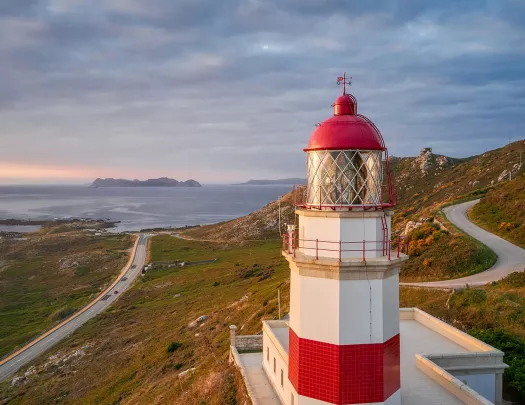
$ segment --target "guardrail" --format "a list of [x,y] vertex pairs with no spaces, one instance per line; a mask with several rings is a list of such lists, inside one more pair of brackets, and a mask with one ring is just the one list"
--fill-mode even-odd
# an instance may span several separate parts
[[[296,252],[298,249],[302,251],[315,251],[315,259],[319,260],[319,252],[337,252],[339,261],[342,262],[342,257],[345,252],[360,252],[362,260],[366,262],[366,252],[381,252],[381,256],[386,256],[389,261],[392,257],[392,241],[387,239],[378,241],[331,241],[315,239],[307,239],[299,238],[296,232],[291,234],[287,233],[283,234],[282,239],[282,250],[296,257]],[[405,238],[399,237],[397,241],[396,251],[394,254],[398,259],[406,246]],[[378,243],[381,246],[378,248]]]

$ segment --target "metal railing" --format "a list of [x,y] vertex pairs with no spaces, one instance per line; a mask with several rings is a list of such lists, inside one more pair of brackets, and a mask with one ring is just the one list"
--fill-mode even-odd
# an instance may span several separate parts
[[[362,261],[366,261],[366,252],[381,252],[381,256],[386,256],[388,260],[392,259],[392,240],[368,241],[364,240],[360,241],[330,241],[315,239],[305,239],[299,238],[296,232],[292,234],[286,233],[282,235],[282,251],[287,252],[295,258],[297,250],[306,251],[315,251],[315,259],[319,260],[319,252],[337,252],[339,262],[342,262],[344,253],[349,252],[360,252]],[[405,238],[399,237],[397,240],[396,250],[394,254],[397,259],[406,248]]]
[[[346,210],[351,211],[356,209],[367,210],[378,210],[387,208],[391,208],[396,204],[388,202],[384,202],[380,204],[369,204],[359,205],[343,203],[342,191],[339,193],[340,197],[337,203],[332,204],[320,203],[307,203],[307,192],[306,185],[294,185],[292,192],[293,198],[293,205],[297,207],[311,209],[309,208],[318,209]],[[322,201],[321,196],[318,201]]]

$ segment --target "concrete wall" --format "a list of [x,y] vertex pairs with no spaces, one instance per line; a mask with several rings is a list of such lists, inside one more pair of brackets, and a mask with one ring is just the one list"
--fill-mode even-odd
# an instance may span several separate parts
[[507,366],[503,361],[503,353],[489,345],[416,308],[404,308],[399,311],[400,319],[413,319],[469,350],[469,352],[446,354],[435,353],[416,356],[416,363],[418,368],[445,388],[469,404],[502,404],[502,374]]
[[[291,405],[292,401],[292,392],[294,395],[294,405],[298,405],[298,398],[288,378],[288,354],[281,345],[279,341],[266,321],[263,324],[263,368],[275,391],[283,404]],[[283,327],[287,324],[283,321],[277,321],[282,323]],[[277,324],[274,320],[273,325]]]
[[[341,258],[362,258],[363,239],[365,242],[365,258],[374,258],[383,256],[383,245],[384,235],[382,221],[383,212],[351,212],[337,213],[322,211],[299,215],[299,225],[298,229],[301,249],[300,250],[303,254],[316,257],[316,244],[318,248],[318,256],[326,258],[339,258],[339,241],[344,242],[340,245],[342,250],[349,250],[341,252]],[[387,212],[386,219],[388,230],[388,240],[390,239],[391,217]]]
[[239,351],[248,350],[262,350],[263,344],[263,335],[237,335],[235,338],[235,346]]
[[470,374],[468,375],[456,375],[455,377],[462,382],[467,385],[479,394],[490,401],[494,403],[496,402],[496,394],[495,390],[496,384],[496,374]]

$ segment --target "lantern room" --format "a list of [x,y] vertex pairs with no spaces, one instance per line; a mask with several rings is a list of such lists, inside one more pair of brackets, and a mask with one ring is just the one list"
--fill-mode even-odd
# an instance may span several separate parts
[[333,105],[334,115],[318,125],[304,150],[307,155],[307,181],[306,194],[299,205],[305,208],[316,209],[349,210],[358,208],[375,209],[394,206],[394,200],[388,158],[388,153],[381,134],[377,127],[366,117],[357,113],[357,102],[354,96],[346,93],[346,85],[350,82],[344,77],[340,77],[344,85],[343,95],[337,98]]

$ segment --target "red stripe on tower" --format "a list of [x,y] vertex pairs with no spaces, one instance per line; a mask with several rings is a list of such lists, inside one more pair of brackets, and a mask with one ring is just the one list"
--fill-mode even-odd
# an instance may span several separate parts
[[393,337],[384,343],[347,345],[337,345],[300,338],[290,327],[289,338],[289,379],[299,395],[339,405],[383,402],[400,389],[400,341],[399,334]]

